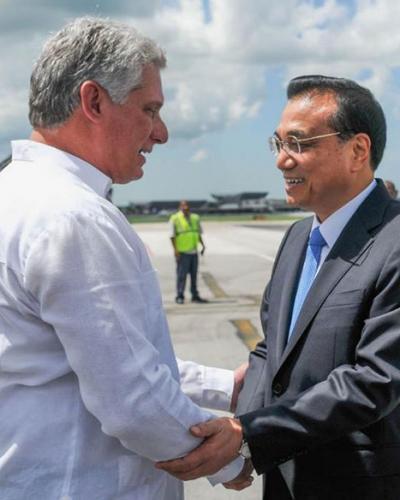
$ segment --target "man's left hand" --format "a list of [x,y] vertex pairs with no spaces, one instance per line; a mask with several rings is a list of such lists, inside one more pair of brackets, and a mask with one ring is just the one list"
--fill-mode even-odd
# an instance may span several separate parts
[[192,434],[196,437],[205,438],[204,442],[197,448],[182,458],[157,463],[156,467],[164,470],[181,480],[190,480],[214,474],[238,456],[238,451],[242,442],[242,426],[238,419],[224,417],[197,424],[190,429]]

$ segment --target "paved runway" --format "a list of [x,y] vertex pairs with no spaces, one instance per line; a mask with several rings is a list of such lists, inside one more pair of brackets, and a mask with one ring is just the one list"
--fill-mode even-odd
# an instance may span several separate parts
[[[285,225],[260,222],[242,224],[236,223],[209,222],[203,224],[206,253],[200,260],[199,279],[200,295],[209,300],[209,304],[191,304],[189,290],[186,295],[186,303],[182,305],[175,304],[175,265],[167,224],[139,224],[134,227],[145,243],[159,275],[164,302],[167,312],[172,337],[177,355],[183,359],[193,360],[204,364],[233,369],[247,359],[249,349],[260,337],[259,306],[263,290],[270,275],[274,258],[285,230]],[[261,500],[261,479],[257,478],[253,486],[242,492],[234,492],[226,490],[221,486],[212,488],[204,478],[185,484],[186,500],[232,500],[236,499]]]

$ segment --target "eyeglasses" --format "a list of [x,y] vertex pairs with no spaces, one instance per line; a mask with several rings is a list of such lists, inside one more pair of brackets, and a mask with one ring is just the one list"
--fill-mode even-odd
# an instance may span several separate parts
[[273,136],[268,139],[269,146],[272,152],[276,156],[278,156],[282,149],[288,154],[302,154],[302,144],[311,141],[328,137],[340,135],[342,132],[334,132],[331,133],[300,139],[295,136],[289,135],[286,140],[280,140],[277,136]]

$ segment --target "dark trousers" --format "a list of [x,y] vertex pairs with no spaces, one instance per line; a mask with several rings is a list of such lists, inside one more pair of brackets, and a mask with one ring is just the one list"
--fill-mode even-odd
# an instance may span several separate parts
[[360,477],[330,477],[322,478],[317,475],[313,481],[309,479],[306,481],[296,480],[292,486],[294,491],[290,492],[279,470],[279,468],[264,476],[264,500],[400,500],[400,476]]
[[191,293],[193,298],[198,296],[197,283],[198,259],[198,254],[193,254],[181,253],[177,262],[177,297],[184,297],[184,292],[186,284],[186,278],[187,274],[190,274],[191,284]]

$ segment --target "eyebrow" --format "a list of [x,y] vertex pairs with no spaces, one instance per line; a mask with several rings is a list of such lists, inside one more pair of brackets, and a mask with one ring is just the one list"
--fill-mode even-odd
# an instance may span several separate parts
[[[293,129],[294,130],[289,130],[286,135],[287,137],[289,136],[293,136],[300,139],[301,138],[307,138],[313,135],[313,133],[314,132],[310,131],[307,133],[306,134],[303,130]],[[280,139],[282,139],[279,133],[275,130],[274,133],[274,135],[278,137]]]
[[158,110],[161,109],[164,103],[161,101],[149,101],[144,104],[145,106],[149,106],[157,108]]

